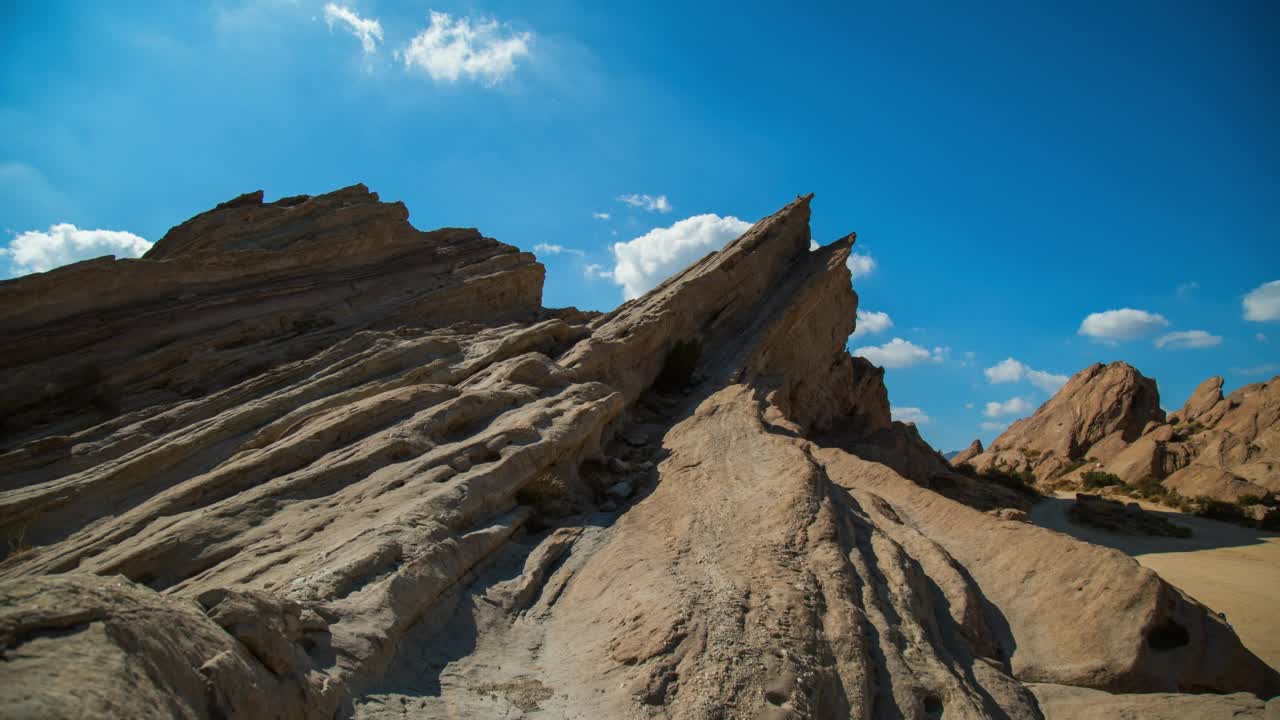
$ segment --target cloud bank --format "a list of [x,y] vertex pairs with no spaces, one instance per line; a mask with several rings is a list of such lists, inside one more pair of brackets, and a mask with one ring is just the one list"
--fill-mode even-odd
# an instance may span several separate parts
[[68,223],[52,225],[46,232],[29,231],[18,234],[0,254],[10,257],[14,276],[47,271],[59,266],[106,255],[128,258],[139,257],[150,249],[152,244],[141,237],[128,232],[105,230],[85,230]]

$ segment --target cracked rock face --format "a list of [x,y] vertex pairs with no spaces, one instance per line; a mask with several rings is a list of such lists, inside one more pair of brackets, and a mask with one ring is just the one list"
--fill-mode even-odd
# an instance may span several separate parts
[[845,352],[857,305],[845,264],[854,237],[809,251],[809,197],[800,198],[645,295],[605,315],[540,307],[542,268],[532,256],[463,228],[421,232],[408,225],[406,210],[359,187],[265,203],[260,192],[239,197],[174,228],[143,260],[100,259],[0,284],[0,325],[5,329],[0,526],[11,540],[0,571],[0,702],[13,717],[855,717],[1040,718],[1052,707],[1136,708],[1132,693],[1235,693],[1196,696],[1204,706],[1258,717],[1280,680],[1213,614],[1123,555],[953,500],[958,479],[909,426],[891,421],[881,371]]

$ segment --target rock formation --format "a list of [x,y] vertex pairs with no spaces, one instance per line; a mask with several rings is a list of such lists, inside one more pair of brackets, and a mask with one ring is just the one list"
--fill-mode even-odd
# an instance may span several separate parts
[[[11,717],[434,717],[531,715],[593,717],[1044,717],[1046,707],[1137,708],[1150,693],[1238,693],[1194,697],[1205,708],[1261,718],[1262,701],[1280,692],[1280,675],[1252,655],[1217,616],[1120,553],[966,506],[968,487],[908,425],[892,422],[880,370],[844,351],[858,305],[845,264],[854,236],[810,252],[808,196],[797,200],[639,298],[603,315],[540,307],[542,268],[532,256],[466,229],[415,231],[404,210],[359,187],[265,203],[260,192],[242,196],[173,229],[141,260],[99,259],[0,284],[2,406],[0,528],[10,540],[0,571],[0,704]],[[1062,441],[1069,449],[1141,427],[1150,406],[1117,398],[1124,419],[1074,429]]]
[[1239,388],[1224,398],[1222,377],[1209,378],[1196,389],[1182,409],[1163,418],[1156,384],[1125,363],[1092,366],[1078,373],[1029,419],[1018,421],[994,441],[990,449],[951,463],[969,462],[982,471],[993,467],[1031,471],[1041,482],[1094,470],[1112,473],[1129,485],[1155,481],[1185,497],[1205,497],[1233,502],[1247,496],[1261,497],[1280,491],[1280,377]]
[[984,452],[984,447],[979,439],[975,439],[969,447],[953,456],[950,461],[952,465],[957,466],[971,462],[971,460]]

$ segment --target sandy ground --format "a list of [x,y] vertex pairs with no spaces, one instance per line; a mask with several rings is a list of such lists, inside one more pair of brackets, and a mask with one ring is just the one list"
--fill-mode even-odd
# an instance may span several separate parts
[[1074,501],[1074,494],[1060,493],[1057,497],[1045,499],[1032,508],[1030,519],[1037,524],[1092,543],[1117,549],[1128,554],[1172,584],[1215,611],[1222,612],[1247,647],[1270,665],[1280,668],[1280,535],[1186,515],[1143,502],[1144,508],[1163,514],[1171,522],[1193,529],[1191,538],[1164,538],[1120,535],[1099,529],[1075,525],[1067,519],[1067,510]]

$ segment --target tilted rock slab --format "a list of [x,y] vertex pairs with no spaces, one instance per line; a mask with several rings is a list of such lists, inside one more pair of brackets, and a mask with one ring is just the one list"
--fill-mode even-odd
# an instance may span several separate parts
[[[1088,703],[1134,703],[1124,693],[1249,692],[1266,699],[1280,691],[1280,677],[1245,649],[1223,621],[1120,553],[976,510],[942,495],[947,465],[909,426],[892,422],[879,370],[845,352],[857,305],[845,264],[853,236],[810,252],[809,197],[800,198],[651,291],[605,315],[540,307],[542,268],[532,256],[468,230],[415,231],[404,210],[359,187],[265,204],[260,193],[245,195],[176,227],[142,260],[100,259],[0,284],[0,326],[5,329],[0,527],[12,541],[0,571],[0,705],[13,717],[440,717],[534,713],[591,717],[1042,717],[1048,685],[1095,689]],[[1234,695],[1211,707],[1254,708]]]

